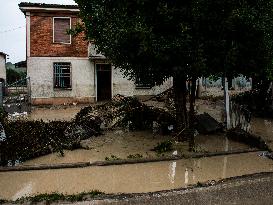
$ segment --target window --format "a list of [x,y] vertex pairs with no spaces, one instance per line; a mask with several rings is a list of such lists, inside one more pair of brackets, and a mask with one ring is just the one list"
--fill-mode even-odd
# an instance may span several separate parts
[[152,87],[153,82],[152,84],[151,79],[152,78],[145,78],[147,77],[143,78],[137,77],[136,78],[135,82],[136,88],[147,89],[153,88]]
[[53,64],[54,70],[54,88],[71,88],[71,63],[63,62],[61,63],[55,63]]
[[67,29],[68,31],[71,27],[71,19],[68,17],[54,17],[53,20],[53,42],[55,43],[59,43],[70,44],[71,42],[71,35],[67,34]]

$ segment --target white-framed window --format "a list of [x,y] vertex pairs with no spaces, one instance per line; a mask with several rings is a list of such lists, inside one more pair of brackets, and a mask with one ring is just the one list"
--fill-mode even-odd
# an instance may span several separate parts
[[71,78],[71,63],[69,62],[55,62],[57,63],[53,63],[54,81],[54,88],[67,89],[72,87]]
[[71,35],[67,34],[67,32],[70,28],[71,30],[71,18],[69,17],[53,17],[53,43],[60,43],[67,44],[71,44]]

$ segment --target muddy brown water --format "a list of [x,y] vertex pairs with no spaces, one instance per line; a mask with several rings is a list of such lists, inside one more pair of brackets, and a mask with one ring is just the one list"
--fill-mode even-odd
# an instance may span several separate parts
[[67,194],[73,194],[90,191],[96,189],[108,193],[139,193],[150,192],[180,188],[199,182],[205,182],[209,180],[215,180],[248,174],[273,171],[273,161],[263,157],[258,156],[259,153],[246,153],[246,154],[222,156],[196,159],[185,159],[176,161],[147,163],[139,164],[121,165],[102,167],[93,167],[57,170],[24,171],[20,172],[6,172],[0,173],[0,198],[14,200],[24,196],[30,196],[38,194],[55,192]]
[[[170,136],[154,135],[153,133],[148,131],[127,132],[121,131],[110,131],[101,136],[88,139],[83,142],[84,146],[89,148],[88,150],[84,149],[79,149],[71,151],[67,150],[64,151],[64,157],[57,153],[55,153],[29,160],[23,163],[23,165],[55,164],[64,163],[89,162],[101,161],[112,155],[125,160],[130,155],[140,154],[144,158],[157,158],[158,154],[152,150],[158,143],[174,139]],[[247,145],[229,140],[222,135],[198,135],[196,138],[196,152],[213,152],[234,151],[251,150],[248,145]],[[170,156],[177,151],[176,154],[190,154],[188,151],[188,142],[183,143],[174,143],[174,150],[170,152],[164,153],[164,156]]]

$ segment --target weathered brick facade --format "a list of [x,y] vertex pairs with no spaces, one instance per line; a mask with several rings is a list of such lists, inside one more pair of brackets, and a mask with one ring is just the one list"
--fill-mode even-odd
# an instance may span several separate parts
[[50,13],[31,13],[30,20],[30,56],[33,57],[88,57],[88,42],[84,38],[84,34],[82,33],[75,37],[72,37],[71,44],[53,43],[53,17],[71,17],[71,21],[72,29],[79,19],[76,15],[58,12],[58,14]]

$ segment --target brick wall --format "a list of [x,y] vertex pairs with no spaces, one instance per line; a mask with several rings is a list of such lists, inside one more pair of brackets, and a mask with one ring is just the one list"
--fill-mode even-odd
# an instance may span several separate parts
[[84,40],[84,34],[82,33],[75,37],[72,37],[71,44],[53,43],[53,17],[71,17],[71,23],[73,27],[79,19],[75,15],[71,14],[51,13],[31,13],[30,22],[30,56],[33,57],[88,57],[88,42]]

